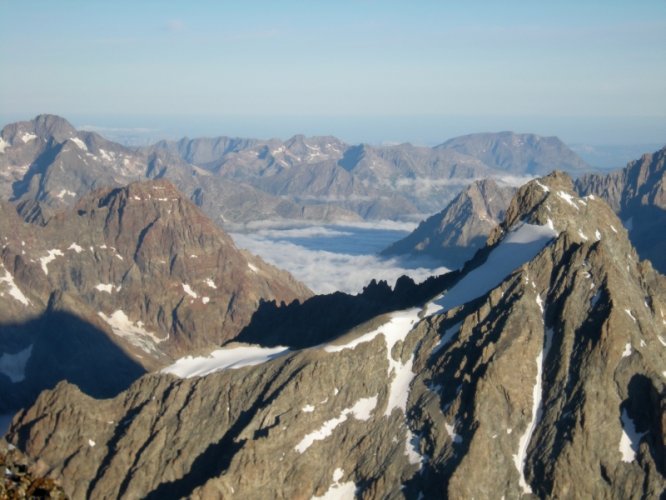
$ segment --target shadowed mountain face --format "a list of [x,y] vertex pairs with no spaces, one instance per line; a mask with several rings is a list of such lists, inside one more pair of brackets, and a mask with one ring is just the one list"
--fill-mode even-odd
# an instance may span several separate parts
[[318,345],[340,336],[356,326],[367,322],[378,316],[394,311],[418,306],[439,293],[459,278],[460,272],[454,272],[431,278],[417,285],[406,275],[398,279],[393,290],[384,280],[378,283],[374,280],[360,293],[354,296],[339,292],[327,295],[317,295],[301,303],[296,302],[279,306],[274,302],[263,302],[256,311],[248,325],[234,340],[264,346],[286,346],[299,349]]
[[472,183],[457,196],[445,209],[423,221],[419,225],[411,234],[382,251],[382,255],[426,255],[438,260],[451,268],[458,268],[473,256],[476,251],[484,246],[487,236],[495,226],[501,222],[515,189],[510,187],[500,186],[492,180],[483,180]]
[[[418,147],[407,144],[391,146],[348,145],[333,137],[313,137],[295,136],[286,141],[220,137],[163,141],[147,148],[131,149],[109,141],[94,133],[75,130],[65,119],[51,115],[41,115],[31,121],[7,125],[0,134],[0,194],[3,199],[11,199],[26,220],[44,222],[60,209],[72,206],[79,197],[96,188],[121,186],[135,181],[158,178],[167,178],[218,223],[274,219],[292,219],[342,222],[362,219],[408,219],[438,210],[464,187],[476,179],[493,177],[510,184],[519,184],[535,173],[556,168],[578,170],[585,167],[582,161],[555,138],[510,134],[510,148],[497,157],[488,155],[480,148],[464,148],[454,140],[435,148]],[[494,144],[505,144],[507,133],[485,135]]]
[[42,226],[23,223],[11,204],[0,204],[0,244],[0,381],[11,389],[0,398],[0,409],[34,398],[41,388],[52,387],[58,380],[67,379],[93,395],[110,397],[147,370],[159,367],[188,352],[214,348],[234,337],[246,326],[262,299],[290,302],[311,297],[311,292],[287,273],[236,247],[231,239],[167,181],[159,180],[132,184],[123,188],[98,190],[80,199],[72,210],[59,213]]
[[[333,339],[308,337],[307,347],[293,351],[230,344],[210,358],[184,358],[164,372],[144,376],[113,400],[96,400],[65,383],[41,395],[34,406],[22,412],[14,421],[7,438],[60,479],[71,497],[138,497],[247,498],[361,495],[365,498],[486,498],[490,496],[515,498],[532,493],[535,497],[658,498],[664,490],[664,365],[666,279],[637,257],[617,216],[599,197],[577,197],[570,177],[557,173],[521,186],[507,208],[504,222],[490,233],[487,244],[452,280],[444,279],[429,292],[444,291],[421,305],[376,316]],[[286,329],[271,340],[295,346]],[[338,313],[319,308],[317,314]]]
[[583,194],[593,194],[602,197],[620,217],[628,230],[630,239],[641,257],[650,260],[661,273],[666,273],[666,239],[663,234],[666,223],[666,147],[652,154],[643,155],[640,159],[629,163],[624,169],[605,175],[587,175],[576,181],[576,188]]
[[111,339],[108,334],[89,322],[67,311],[65,305],[58,302],[62,299],[54,295],[48,310],[38,317],[23,323],[0,325],[0,348],[3,353],[0,359],[0,411],[19,408],[33,403],[42,390],[54,388],[57,383],[64,380],[79,387],[82,392],[96,398],[109,398],[117,395],[146,372],[145,368]]

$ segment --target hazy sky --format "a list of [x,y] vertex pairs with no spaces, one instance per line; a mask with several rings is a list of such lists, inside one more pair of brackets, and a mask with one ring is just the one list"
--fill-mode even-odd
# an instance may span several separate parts
[[[113,115],[128,126],[141,126],[141,117],[159,116],[194,121],[202,115],[223,125],[220,134],[286,136],[297,132],[328,133],[362,135],[364,124],[383,140],[425,140],[429,129],[475,132],[472,128],[515,129],[602,142],[606,132],[610,143],[624,137],[662,143],[666,135],[666,1],[453,1],[228,1],[0,1],[0,115],[27,118],[42,112],[58,113],[76,122],[89,118],[107,126]],[[250,126],[233,131],[235,119]],[[259,126],[265,117],[274,127]]]

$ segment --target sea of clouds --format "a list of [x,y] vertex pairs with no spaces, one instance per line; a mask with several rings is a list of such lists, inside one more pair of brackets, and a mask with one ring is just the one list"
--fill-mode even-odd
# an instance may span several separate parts
[[[315,292],[321,294],[339,291],[350,293],[359,293],[372,279],[385,280],[392,286],[400,276],[407,275],[419,283],[430,276],[445,273],[448,269],[429,259],[397,258],[384,258],[377,255],[380,248],[360,254],[356,251],[329,251],[320,248],[332,247],[326,238],[347,238],[353,234],[348,229],[319,226],[279,229],[262,229],[249,233],[232,233],[232,237],[238,246],[258,255],[268,262],[291,273]],[[288,240],[291,238],[310,238],[307,247]],[[372,231],[380,231],[384,228],[367,227],[366,239],[372,237]]]

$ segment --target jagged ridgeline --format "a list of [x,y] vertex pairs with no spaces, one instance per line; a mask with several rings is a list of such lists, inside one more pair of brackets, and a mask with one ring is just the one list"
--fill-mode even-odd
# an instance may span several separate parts
[[160,373],[147,374],[114,399],[97,401],[66,382],[43,394],[14,420],[7,438],[62,481],[66,492],[74,498],[268,498],[350,497],[377,498],[529,498],[660,498],[666,485],[664,477],[664,383],[666,379],[666,282],[648,263],[639,261],[616,214],[597,196],[578,197],[568,176],[555,173],[519,188],[506,211],[506,216],[471,262],[447,284],[444,292],[413,307],[373,317],[337,337],[299,350],[286,342],[271,347],[230,345],[210,358],[183,358]]
[[103,186],[123,186],[143,179],[166,178],[217,223],[242,223],[268,219],[348,222],[362,220],[414,218],[437,211],[473,180],[493,177],[504,183],[519,184],[529,176],[547,172],[555,168],[580,173],[591,169],[557,138],[507,132],[464,136],[432,148],[404,144],[388,146],[349,145],[333,137],[306,137],[299,135],[285,141],[215,137],[163,141],[146,148],[128,148],[90,132],[77,130],[63,118],[51,115],[41,115],[32,120],[8,125],[0,131],[0,196],[13,202],[26,220],[44,222],[64,207],[71,206],[85,193]]
[[[649,259],[655,268],[663,274],[666,270],[666,240],[663,235],[663,229],[666,225],[666,147],[652,154],[646,154],[638,160],[628,163],[624,169],[605,174],[589,174],[577,178],[574,184],[579,195],[584,196],[591,194],[603,198],[623,222],[629,233],[630,241],[635,247],[641,259]],[[451,268],[457,268],[473,256],[476,251],[484,245],[487,237],[495,226],[501,221],[515,191],[512,187],[499,185],[491,179],[473,182],[459,194],[440,212],[423,221],[411,234],[382,251],[383,255],[425,255],[435,258]]]
[[124,188],[100,189],[80,198],[74,207],[50,218],[43,226],[22,222],[12,204],[0,203],[0,413],[31,404],[42,389],[54,387],[59,380],[68,380],[97,398],[115,396],[145,372],[163,367],[186,353],[209,350],[235,337],[248,323],[262,299],[288,303],[310,297],[311,292],[289,274],[236,247],[230,237],[164,179],[130,184]]

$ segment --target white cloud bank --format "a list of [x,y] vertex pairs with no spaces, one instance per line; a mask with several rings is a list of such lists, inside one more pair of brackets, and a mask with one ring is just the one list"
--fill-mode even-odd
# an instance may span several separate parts
[[275,241],[265,238],[260,234],[236,234],[231,235],[238,246],[258,255],[275,266],[287,270],[317,293],[331,293],[338,290],[349,293],[359,293],[372,279],[386,280],[392,287],[399,276],[406,274],[416,281],[422,281],[430,276],[445,273],[448,269],[426,260],[411,260],[396,258],[386,259],[373,255],[354,255],[317,250],[311,250],[287,241]]

